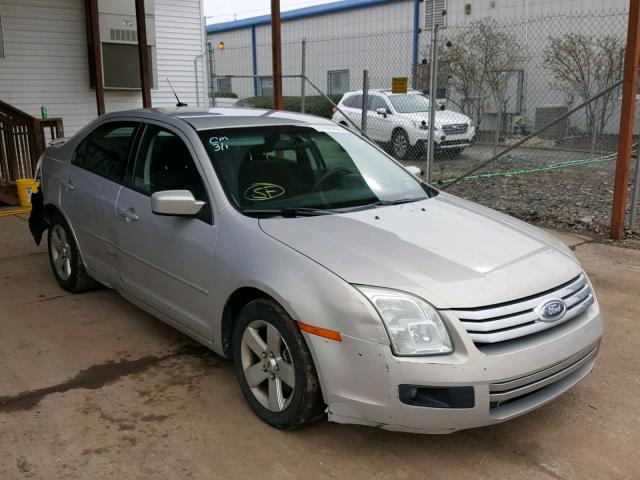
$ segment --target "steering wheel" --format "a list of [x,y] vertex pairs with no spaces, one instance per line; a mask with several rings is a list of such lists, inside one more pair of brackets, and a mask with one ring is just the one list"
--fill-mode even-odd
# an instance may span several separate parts
[[330,179],[340,174],[344,175],[348,175],[352,173],[348,168],[344,167],[339,167],[326,171],[314,184],[311,191],[318,191],[322,185]]

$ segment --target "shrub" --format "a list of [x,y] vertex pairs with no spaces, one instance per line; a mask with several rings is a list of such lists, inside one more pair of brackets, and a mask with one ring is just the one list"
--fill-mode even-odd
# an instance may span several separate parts
[[[305,96],[305,113],[319,116],[331,119],[333,106],[322,96]],[[255,108],[273,109],[273,98],[269,96],[259,96],[255,97],[250,97],[243,100],[244,105]],[[284,106],[285,111],[300,112],[301,97],[295,96],[283,96]],[[343,95],[329,95],[332,101],[337,104]]]

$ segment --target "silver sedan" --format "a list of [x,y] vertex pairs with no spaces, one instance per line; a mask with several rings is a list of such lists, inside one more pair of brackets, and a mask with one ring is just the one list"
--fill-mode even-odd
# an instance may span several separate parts
[[195,110],[182,108],[114,113],[98,118],[71,138],[48,147],[41,162],[42,194],[33,196],[32,230],[37,241],[46,229],[52,272],[61,287],[74,293],[89,290],[99,282],[233,362],[244,397],[257,416],[272,426],[289,430],[327,415],[330,421],[371,425],[393,430],[439,433],[502,422],[545,404],[579,382],[593,367],[602,332],[599,308],[590,283],[572,252],[543,232],[520,221],[432,188],[367,140],[324,118],[281,112],[245,109]]

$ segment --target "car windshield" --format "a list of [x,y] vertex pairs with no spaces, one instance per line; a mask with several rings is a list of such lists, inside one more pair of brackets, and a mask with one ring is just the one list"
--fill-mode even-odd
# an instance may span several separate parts
[[326,125],[322,126],[279,126],[206,130],[198,132],[229,199],[246,214],[292,211],[310,214],[321,212],[332,213],[339,209],[363,208],[418,200],[428,198],[432,190],[370,143],[351,132],[338,126]]
[[429,99],[425,96],[421,94],[412,94],[408,95],[391,95],[388,97],[396,111],[400,113],[412,113],[429,111]]

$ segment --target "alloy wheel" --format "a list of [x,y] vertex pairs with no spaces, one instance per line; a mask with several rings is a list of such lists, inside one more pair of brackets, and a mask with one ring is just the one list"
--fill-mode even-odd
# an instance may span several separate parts
[[255,320],[248,325],[243,334],[241,344],[241,363],[246,381],[254,396],[263,407],[275,412],[280,412],[286,409],[293,398],[295,386],[295,370],[290,351],[282,336],[275,326],[263,320]]
[[68,280],[71,275],[71,262],[72,260],[71,247],[68,241],[67,234],[64,228],[61,225],[57,224],[53,226],[51,233],[51,251],[52,261],[57,274],[62,280]]
[[406,155],[409,147],[409,143],[405,133],[403,132],[399,132],[394,136],[393,143],[393,152],[395,157],[399,159],[403,159]]

